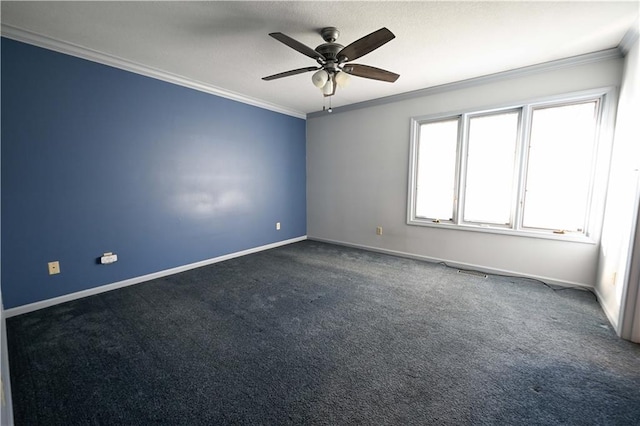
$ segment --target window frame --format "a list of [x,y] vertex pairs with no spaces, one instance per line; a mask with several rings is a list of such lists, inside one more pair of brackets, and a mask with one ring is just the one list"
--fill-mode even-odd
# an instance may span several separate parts
[[[475,226],[488,226],[492,228],[505,229],[511,229],[516,222],[516,215],[517,207],[516,203],[518,191],[518,176],[519,172],[520,158],[522,123],[522,108],[502,108],[496,110],[484,111],[469,113],[464,115],[464,131],[459,142],[461,145],[460,159],[459,157],[460,169],[459,179],[461,188],[457,195],[460,213],[459,220],[460,224]],[[518,114],[515,138],[514,167],[512,178],[514,184],[512,190],[509,223],[503,224],[492,222],[483,222],[479,221],[465,220],[464,213],[466,205],[467,191],[467,175],[468,167],[471,120],[478,117],[486,117],[515,112]]]
[[[456,162],[455,166],[453,187],[454,199],[456,199],[459,192],[460,172],[460,135],[463,129],[462,116],[460,114],[456,115],[435,116],[435,118],[431,118],[414,123],[412,119],[412,142],[415,135],[416,139],[420,133],[420,127],[424,124],[428,124],[432,122],[452,121],[457,120],[458,136],[456,143]],[[418,170],[419,152],[419,143],[412,144],[412,160],[411,165],[413,172],[410,172],[410,180],[413,179],[413,187],[416,188],[412,195],[410,202],[412,209],[412,216],[421,222],[429,220],[430,221],[436,220],[440,223],[452,223],[457,216],[457,204],[454,200],[452,203],[452,218],[448,219],[442,218],[423,218],[416,215],[417,197]]]
[[[445,229],[450,229],[579,242],[596,244],[600,237],[613,137],[613,124],[616,101],[616,91],[614,87],[605,87],[532,99],[521,102],[514,102],[483,108],[476,108],[412,117],[410,121],[410,138],[407,204],[407,224],[412,225]],[[539,109],[597,101],[597,112],[589,188],[589,198],[585,211],[584,232],[571,232],[559,233],[555,230],[523,227],[525,201],[526,180],[528,169],[528,150],[530,141],[533,111]],[[464,214],[470,118],[510,112],[519,111],[516,147],[514,158],[514,177],[510,226],[477,222],[464,221]],[[454,196],[451,220],[417,217],[415,213],[418,192],[417,188],[418,158],[420,146],[420,126],[427,123],[449,120],[458,118],[459,126],[456,154],[456,176],[454,184]]]

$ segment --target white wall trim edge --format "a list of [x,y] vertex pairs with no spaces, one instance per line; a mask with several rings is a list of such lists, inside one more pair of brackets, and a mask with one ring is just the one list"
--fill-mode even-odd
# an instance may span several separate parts
[[593,290],[596,297],[601,308],[604,312],[612,327],[618,336],[621,336],[618,319],[617,316],[613,315],[610,311],[605,303],[602,303],[603,300],[605,300],[602,296],[597,287],[594,287]]
[[625,34],[619,44],[619,47],[622,53],[626,56],[633,46],[636,41],[640,35],[639,30],[639,21],[637,18],[634,23]]
[[306,113],[290,109],[258,99],[250,97],[215,86],[194,80],[101,52],[78,45],[63,41],[8,25],[3,24],[1,31],[2,36],[10,39],[98,63],[149,77],[225,98],[298,118],[306,119]]
[[323,242],[345,246],[402,257],[425,261],[435,263],[443,262],[452,267],[458,268],[475,270],[489,274],[504,275],[526,278],[544,282],[549,285],[582,289],[587,290],[593,290],[593,286],[587,284],[563,280],[559,280],[548,277],[532,275],[527,275],[513,271],[494,268],[489,268],[485,266],[426,256],[399,251],[345,242],[340,241],[308,236],[308,240]]
[[307,236],[303,236],[277,242],[200,261],[185,265],[160,271],[145,275],[73,293],[41,301],[4,310],[4,316],[7,318],[31,312],[48,307],[70,301],[133,285],[197,268],[232,259],[286,245],[306,240]]

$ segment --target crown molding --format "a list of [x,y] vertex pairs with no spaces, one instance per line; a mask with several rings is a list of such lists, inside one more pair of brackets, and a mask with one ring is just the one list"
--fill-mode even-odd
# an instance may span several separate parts
[[6,38],[76,57],[127,71],[203,92],[254,106],[294,117],[305,119],[306,113],[294,110],[208,84],[128,60],[71,43],[59,40],[33,32],[4,24],[1,29],[1,35]]
[[[333,114],[377,106],[422,97],[429,96],[445,92],[454,91],[519,77],[582,65],[590,63],[622,58],[624,53],[621,48],[617,47],[600,51],[547,62],[477,77],[403,93],[333,108]],[[307,114],[307,118],[321,117],[327,114],[323,110]]]
[[639,35],[640,29],[640,25],[637,19],[634,24],[629,29],[625,34],[620,42],[619,46],[618,46],[622,53],[622,54],[626,56],[633,46],[635,42],[637,42]]

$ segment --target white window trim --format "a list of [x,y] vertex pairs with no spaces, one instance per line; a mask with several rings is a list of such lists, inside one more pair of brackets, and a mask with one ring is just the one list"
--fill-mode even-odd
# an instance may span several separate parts
[[[458,160],[460,167],[458,178],[461,187],[458,193],[458,201],[455,206],[463,212],[466,204],[466,197],[468,158],[470,122],[472,118],[479,117],[484,117],[503,113],[518,112],[518,123],[516,133],[516,148],[514,161],[515,165],[513,178],[516,183],[519,181],[518,176],[519,172],[521,143],[520,145],[523,116],[524,112],[520,106],[514,108],[502,108],[488,111],[472,112],[463,114],[461,123],[463,128],[463,132],[461,132],[461,140],[458,141],[460,149],[460,156]],[[508,224],[487,224],[480,222],[469,221],[465,220],[463,214],[458,218],[459,224],[468,226],[485,228],[487,226],[492,229],[505,229],[509,230],[517,223],[516,218],[518,209],[516,199],[519,199],[519,191],[512,199],[512,203],[509,222]],[[518,187],[514,189],[518,192]],[[456,213],[455,217],[459,217]]]
[[[407,224],[435,228],[479,232],[595,244],[599,242],[602,226],[612,147],[617,92],[615,87],[605,87],[527,100],[523,102],[514,102],[482,108],[459,110],[443,113],[412,117],[410,131],[410,149],[407,206]],[[462,220],[461,208],[464,204],[464,181],[466,170],[465,158],[463,150],[467,149],[467,135],[468,127],[462,124],[471,117],[521,109],[516,157],[516,173],[521,175],[526,172],[526,154],[522,140],[528,140],[530,132],[530,121],[532,110],[546,106],[576,103],[600,98],[599,122],[597,127],[590,197],[585,224],[585,233],[573,233],[557,234],[549,230],[539,230],[522,227],[522,219],[523,209],[517,205],[522,203],[525,186],[525,179],[519,179],[514,200],[512,223],[511,227],[495,226],[466,222]],[[455,190],[456,198],[453,209],[453,220],[441,220],[436,223],[431,219],[426,219],[415,216],[416,199],[417,195],[416,186],[420,125],[425,123],[458,117],[461,121],[458,141]]]

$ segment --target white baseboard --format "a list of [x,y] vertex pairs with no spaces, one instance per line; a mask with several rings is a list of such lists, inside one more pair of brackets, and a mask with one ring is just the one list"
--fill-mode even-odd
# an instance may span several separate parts
[[[4,311],[4,317],[7,318],[41,309],[69,301],[140,283],[231,259],[301,241],[306,239],[350,247],[402,257],[415,259],[435,263],[443,262],[450,266],[465,269],[470,269],[492,274],[514,276],[542,281],[550,285],[580,288],[587,290],[595,290],[593,286],[582,283],[556,279],[548,277],[535,275],[528,275],[513,271],[494,268],[489,268],[485,266],[420,255],[399,251],[310,236],[304,236],[278,242],[241,251],[145,275],[58,297],[8,309]],[[618,321],[613,321],[609,312],[600,304],[613,325]],[[595,295],[601,300],[600,294]]]
[[197,268],[243,256],[278,247],[306,240],[308,236],[304,236],[277,242],[205,260],[133,278],[61,296],[8,309],[4,311],[5,318],[11,317],[34,311],[62,303],[90,296],[155,279]]
[[490,268],[485,266],[432,257],[399,251],[334,240],[326,239],[312,236],[308,236],[308,240],[323,242],[350,247],[402,257],[425,261],[433,263],[439,263],[443,262],[452,267],[463,269],[474,270],[489,274],[512,276],[537,280],[553,286],[564,287],[578,288],[586,290],[593,290],[593,286],[582,283],[556,279],[543,276],[529,275],[513,271],[494,268]]

